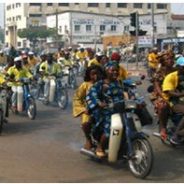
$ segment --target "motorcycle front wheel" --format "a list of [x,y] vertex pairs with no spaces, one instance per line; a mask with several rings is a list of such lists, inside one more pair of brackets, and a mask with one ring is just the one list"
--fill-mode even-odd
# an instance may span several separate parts
[[143,178],[142,179],[149,175],[150,171],[151,172],[153,164],[153,153],[152,148],[148,140],[146,139],[137,139],[132,142],[133,153],[134,153],[132,157],[130,158],[128,162],[129,168],[133,175],[139,178]]
[[66,108],[68,104],[68,94],[67,89],[61,89],[60,93],[57,100],[58,106],[62,109],[66,109]]
[[28,116],[31,120],[35,119],[36,115],[36,111],[37,113],[36,108],[36,104],[34,99],[32,98],[30,98],[29,101],[29,105],[27,110],[27,114]]

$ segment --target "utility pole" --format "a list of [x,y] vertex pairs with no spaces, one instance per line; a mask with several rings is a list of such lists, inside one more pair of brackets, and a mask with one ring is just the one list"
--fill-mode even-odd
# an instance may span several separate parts
[[58,28],[58,9],[56,9],[56,43],[58,50],[59,48],[59,42],[57,41],[59,41]]
[[151,15],[152,29],[152,47],[154,47],[154,42],[155,44],[154,39],[155,39],[154,36],[154,3],[151,3]]
[[136,15],[136,25],[135,30],[136,28],[135,32],[136,30],[136,69],[138,69],[138,61],[139,49],[139,45],[138,41],[139,37],[139,15],[137,10]]

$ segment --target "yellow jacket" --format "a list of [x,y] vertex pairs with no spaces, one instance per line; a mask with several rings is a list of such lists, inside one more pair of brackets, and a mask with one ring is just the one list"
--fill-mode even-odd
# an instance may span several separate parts
[[90,82],[83,82],[80,86],[76,91],[73,98],[73,116],[76,117],[77,117],[81,115],[82,121],[82,123],[85,123],[89,121],[89,115],[88,115],[84,113],[86,109],[86,105],[85,101],[86,95],[89,90],[92,86],[93,84]]
[[[14,66],[13,66],[9,68],[7,72],[9,76],[10,74],[10,76],[13,75],[15,80],[16,81],[17,81],[22,78],[32,78],[33,77],[31,73],[25,68],[24,67],[19,70]],[[12,85],[16,85],[14,86],[20,85],[20,83],[12,82]]]
[[54,61],[50,66],[46,60],[45,62],[43,62],[40,66],[39,71],[44,71],[45,74],[48,74],[53,75],[51,74],[58,75],[60,72],[61,74],[61,68],[59,64],[58,63],[54,63]]
[[159,63],[159,62],[157,58],[157,54],[153,53],[150,53],[148,56],[148,65],[151,69],[152,68],[156,69],[158,67]]

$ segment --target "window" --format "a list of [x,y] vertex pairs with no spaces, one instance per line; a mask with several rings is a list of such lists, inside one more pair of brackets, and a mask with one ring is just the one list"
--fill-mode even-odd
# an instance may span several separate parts
[[8,35],[8,31],[6,31],[6,35]]
[[111,25],[111,31],[116,31],[116,26],[115,25]]
[[87,32],[91,31],[91,25],[86,25],[86,30]]
[[75,5],[79,5],[79,3],[75,3]]
[[15,6],[14,5],[13,3],[12,6],[13,10]]
[[80,25],[75,25],[74,29],[75,29],[76,32],[80,31]]
[[21,5],[21,3],[16,3],[16,7],[20,7]]
[[13,21],[15,21],[15,17],[13,17]]
[[41,3],[29,3],[30,6],[41,6]]
[[151,9],[151,3],[148,3],[147,6],[148,9]]
[[17,43],[18,47],[21,47],[21,42],[19,42]]
[[117,3],[119,9],[120,8],[127,8],[127,3]]
[[167,9],[167,4],[163,4],[159,3],[158,5],[157,3],[157,9]]
[[59,6],[69,6],[69,3],[58,3]]
[[105,25],[100,25],[100,31],[105,31]]
[[16,16],[16,21],[21,20],[21,16],[19,15],[20,16]]
[[142,3],[134,3],[134,8],[142,8]]
[[106,7],[110,7],[111,5],[111,3],[106,3]]
[[43,15],[41,14],[29,14],[29,17],[41,17]]
[[88,7],[98,7],[100,5],[97,3],[88,3]]
[[9,5],[8,7],[7,5],[7,10],[10,10],[11,9],[11,5]]
[[59,26],[59,31],[61,34],[62,30],[62,26]]
[[47,6],[52,6],[54,4],[52,3],[47,3]]

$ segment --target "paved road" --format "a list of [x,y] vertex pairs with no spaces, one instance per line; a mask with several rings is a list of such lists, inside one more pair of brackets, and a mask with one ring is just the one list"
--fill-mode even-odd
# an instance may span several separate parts
[[[182,149],[176,150],[161,144],[159,139],[151,136],[150,140],[153,146],[154,153],[155,157],[153,169],[149,177],[145,180],[140,180],[131,175],[125,162],[112,166],[111,166],[106,163],[98,163],[80,154],[79,151],[83,143],[84,138],[81,130],[80,129],[80,119],[73,119],[71,113],[71,100],[70,105],[64,112],[55,107],[45,106],[39,102],[37,103],[38,107],[38,115],[36,120],[30,120],[24,115],[17,116],[11,115],[10,119],[10,123],[5,126],[3,134],[0,138],[0,182],[77,182],[84,183],[91,182],[170,182],[184,182],[184,164],[183,151]],[[150,128],[145,129],[151,134]],[[70,90],[70,97],[72,97],[72,93]]]

